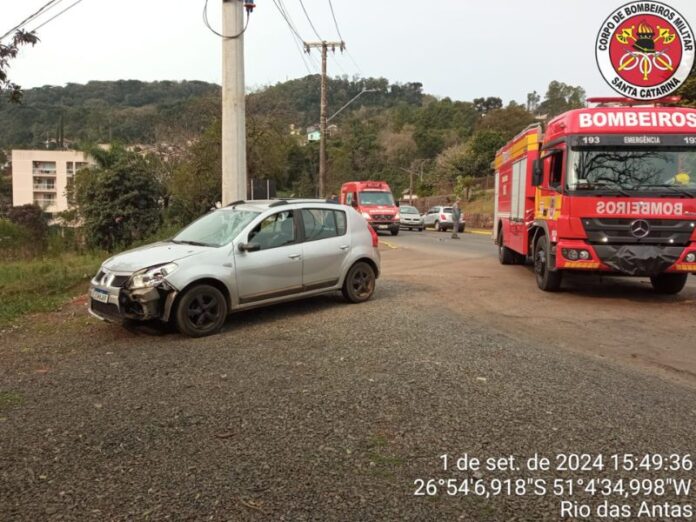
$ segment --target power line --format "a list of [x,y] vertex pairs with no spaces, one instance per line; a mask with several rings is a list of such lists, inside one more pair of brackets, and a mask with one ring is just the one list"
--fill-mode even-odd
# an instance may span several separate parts
[[336,29],[338,35],[340,39],[340,40],[344,40],[341,34],[337,21],[332,3],[332,0],[328,0],[332,16]]
[[304,5],[303,0],[299,0],[303,11],[312,29],[319,40],[323,40],[323,39],[319,34],[310,17]]
[[66,12],[74,7],[78,4],[82,2],[84,0],[76,0],[75,2],[59,12],[55,15],[42,23],[38,26],[33,29],[32,32],[35,32],[43,27]]
[[[283,3],[283,0],[272,0],[275,6],[290,29],[293,41],[299,53],[303,63],[307,71],[310,75],[316,73],[317,64],[311,60],[312,58],[310,54],[310,61],[308,62],[305,54],[300,46],[305,44],[295,25],[289,13],[286,9]],[[316,68],[314,72],[310,67],[310,63]]]
[[47,10],[62,2],[64,0],[51,0],[42,6],[40,9],[33,13],[19,24],[5,33],[5,34],[0,37],[0,41],[16,31],[20,29],[35,19],[41,14]]
[[[225,39],[236,39],[242,36],[246,31],[248,27],[251,13],[251,9],[247,8],[247,19],[245,24],[241,31],[237,34],[231,36],[225,35],[215,30],[211,25],[208,18],[208,4],[209,0],[205,0],[203,11],[203,21],[205,26],[213,33],[219,37]],[[78,0],[78,2],[81,1],[83,0]]]

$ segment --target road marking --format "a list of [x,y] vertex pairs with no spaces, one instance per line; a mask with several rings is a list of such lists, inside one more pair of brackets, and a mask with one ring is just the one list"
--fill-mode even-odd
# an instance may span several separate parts
[[474,234],[491,236],[492,234],[492,230],[478,229],[469,229],[465,231],[468,233]]
[[398,249],[399,247],[394,245],[391,243],[385,240],[381,240],[380,243],[386,245],[388,248],[393,249]]

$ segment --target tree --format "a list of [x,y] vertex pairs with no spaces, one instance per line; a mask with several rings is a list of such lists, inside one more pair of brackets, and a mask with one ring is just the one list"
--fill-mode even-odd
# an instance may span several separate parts
[[12,205],[12,182],[7,167],[7,157],[4,151],[0,150],[0,217],[4,216]]
[[513,137],[527,126],[535,121],[535,117],[522,106],[510,103],[507,108],[501,109],[495,109],[486,114],[479,122],[477,126],[477,130],[483,130],[492,131],[499,134],[506,141]]
[[681,104],[685,106],[696,107],[696,68],[694,68],[689,75],[685,81],[678,90],[676,94],[682,97],[682,101]]
[[222,199],[221,176],[222,178],[221,147],[221,124],[219,120],[208,128],[200,138],[188,151],[182,161],[174,171],[168,187],[171,198],[169,217],[174,221],[180,224],[185,224],[199,217],[212,208]]
[[477,98],[473,100],[473,104],[476,111],[481,114],[485,114],[492,110],[499,109],[503,107],[503,103],[501,98],[497,97],[488,97],[486,98]]
[[6,95],[11,103],[20,103],[22,96],[22,92],[21,87],[13,82],[9,79],[8,70],[10,66],[10,60],[16,58],[22,45],[29,45],[34,46],[39,40],[37,36],[32,32],[28,32],[21,30],[15,32],[9,44],[7,45],[0,43],[0,96]]
[[13,223],[22,227],[29,232],[31,239],[35,244],[44,245],[48,232],[48,225],[43,211],[39,206],[31,204],[24,205],[10,208],[8,212],[8,219]]
[[111,250],[117,247],[127,247],[135,241],[143,239],[154,233],[161,223],[160,204],[162,190],[152,172],[151,167],[145,158],[120,146],[113,146],[108,150],[94,149],[89,152],[97,162],[97,166],[82,169],[75,175],[74,186],[74,196],[89,245]]
[[536,113],[540,102],[541,102],[541,97],[536,90],[532,92],[527,94],[527,111],[533,114]]
[[543,102],[539,106],[537,111],[541,114],[546,114],[550,118],[554,117],[566,111],[584,107],[586,98],[585,90],[579,86],[573,86],[557,81],[552,81],[549,85]]

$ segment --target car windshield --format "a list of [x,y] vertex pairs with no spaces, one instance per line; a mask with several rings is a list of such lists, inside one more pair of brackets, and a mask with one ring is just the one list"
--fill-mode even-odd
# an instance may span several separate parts
[[219,247],[228,244],[260,213],[258,212],[233,209],[231,210],[225,209],[211,212],[192,223],[177,234],[171,241],[175,243],[191,244],[204,246]]
[[414,207],[408,206],[402,206],[400,210],[402,214],[419,214],[418,210]]
[[637,149],[575,149],[570,152],[567,188],[571,191],[616,191],[625,195],[629,191],[659,191],[663,193],[679,192],[688,195],[696,195],[696,150],[683,148],[657,149]]
[[394,200],[391,193],[387,192],[377,191],[367,191],[359,193],[359,201],[360,205],[370,206],[371,205],[394,206]]

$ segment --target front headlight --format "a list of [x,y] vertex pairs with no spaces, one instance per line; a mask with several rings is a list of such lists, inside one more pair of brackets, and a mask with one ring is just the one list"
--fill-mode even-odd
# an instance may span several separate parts
[[396,220],[400,220],[400,213],[397,213],[394,218]]
[[168,263],[168,264],[147,268],[134,273],[131,277],[128,286],[131,289],[135,289],[153,287],[158,285],[164,281],[164,278],[174,272],[178,267],[178,265],[174,263]]

